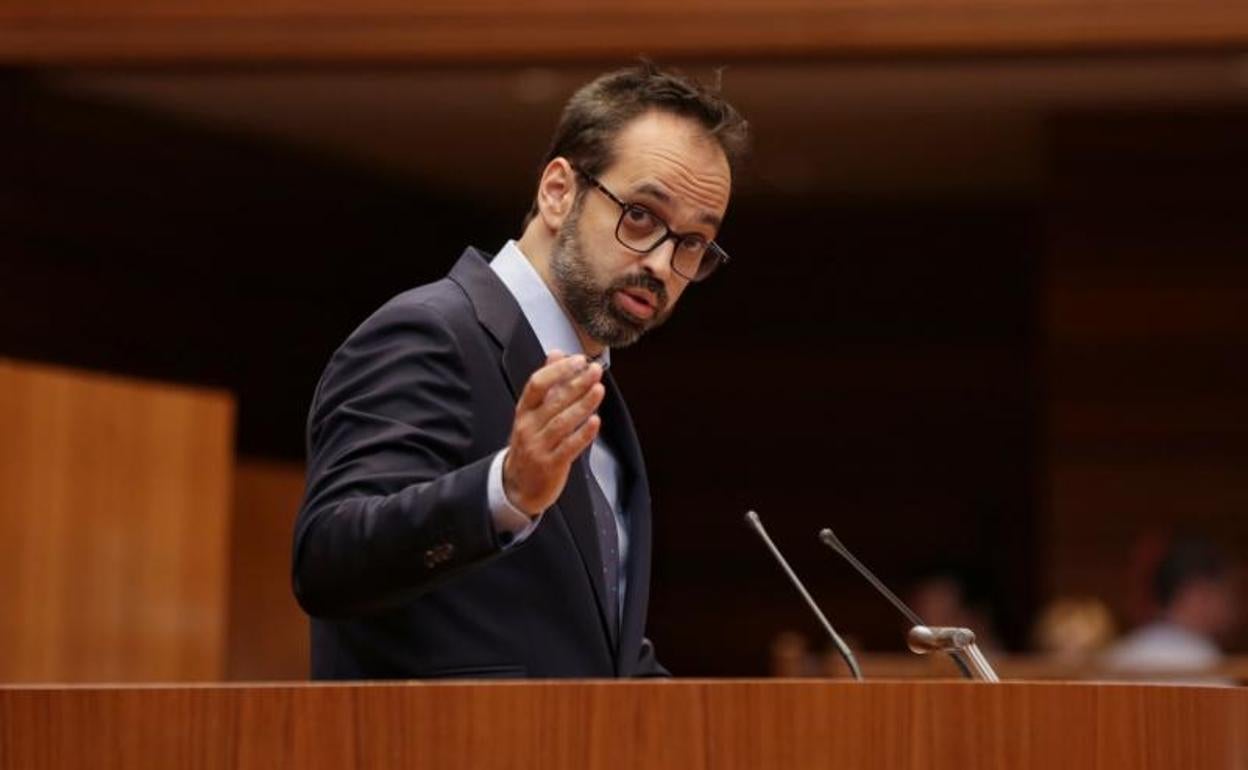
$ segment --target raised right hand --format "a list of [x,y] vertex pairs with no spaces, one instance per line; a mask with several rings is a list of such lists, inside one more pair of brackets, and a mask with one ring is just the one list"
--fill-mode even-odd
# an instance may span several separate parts
[[579,455],[592,444],[600,428],[601,420],[595,413],[605,394],[601,365],[589,362],[583,354],[569,356],[558,351],[552,351],[543,366],[530,377],[518,401],[508,451],[502,470],[504,491],[511,504],[534,518],[555,502],[563,490],[572,464]]

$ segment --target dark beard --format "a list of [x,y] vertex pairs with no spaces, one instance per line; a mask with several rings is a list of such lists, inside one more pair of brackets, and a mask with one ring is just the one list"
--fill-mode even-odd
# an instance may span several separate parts
[[[659,326],[667,320],[668,294],[662,282],[648,273],[631,274],[616,281],[604,289],[597,284],[588,260],[580,247],[579,236],[580,205],[579,201],[562,226],[553,248],[551,258],[551,270],[557,294],[575,323],[591,338],[609,348],[621,348],[633,344],[646,332]],[[615,292],[625,288],[644,288],[656,298],[656,313],[648,320],[635,318],[617,308],[612,299]]]

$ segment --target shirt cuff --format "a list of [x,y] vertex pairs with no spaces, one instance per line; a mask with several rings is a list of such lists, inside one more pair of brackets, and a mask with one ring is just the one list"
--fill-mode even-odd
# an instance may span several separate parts
[[541,515],[532,518],[516,507],[507,499],[504,488],[502,474],[503,464],[509,449],[505,448],[495,455],[488,471],[487,500],[493,523],[496,532],[504,543],[504,549],[514,547],[529,537],[541,519]]

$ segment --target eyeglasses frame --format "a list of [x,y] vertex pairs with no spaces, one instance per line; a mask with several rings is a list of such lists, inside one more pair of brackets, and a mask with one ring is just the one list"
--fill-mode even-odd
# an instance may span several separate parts
[[[676,244],[670,258],[671,269],[678,275],[693,283],[704,281],[730,261],[730,255],[712,239],[707,240],[706,254],[715,259],[711,268],[700,277],[687,276],[677,268],[675,262],[680,240],[691,235],[701,236],[695,233],[678,233],[672,230],[668,222],[647,207],[633,203],[627,203],[611,191],[597,178],[583,171],[574,164],[570,164],[574,171],[621,208],[621,213],[615,228],[615,235],[618,242],[635,253],[642,254],[650,254],[668,240],[674,240]],[[620,234],[626,214],[634,208],[643,210],[663,227],[664,233],[653,245],[643,250],[627,243]]]

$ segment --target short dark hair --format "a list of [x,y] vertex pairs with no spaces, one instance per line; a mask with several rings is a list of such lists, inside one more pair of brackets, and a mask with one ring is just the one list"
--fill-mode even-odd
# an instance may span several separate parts
[[[655,110],[693,119],[713,137],[724,151],[734,178],[748,151],[749,129],[747,121],[721,95],[721,82],[709,86],[678,72],[662,70],[652,62],[643,60],[638,65],[606,73],[578,89],[565,105],[548,151],[542,163],[543,170],[554,158],[565,157],[588,175],[597,176],[611,165],[613,140],[627,124],[644,113]],[[524,221],[525,227],[537,213],[536,199]]]
[[1153,585],[1154,595],[1161,608],[1169,607],[1183,587],[1198,580],[1220,580],[1228,574],[1229,564],[1223,552],[1210,541],[1198,537],[1184,536],[1176,539],[1169,545],[1154,574]]

